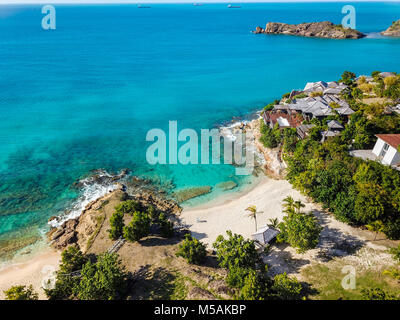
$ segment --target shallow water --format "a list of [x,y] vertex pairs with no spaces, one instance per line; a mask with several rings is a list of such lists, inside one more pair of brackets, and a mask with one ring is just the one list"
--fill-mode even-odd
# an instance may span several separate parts
[[[254,35],[249,32],[259,25],[264,26],[267,21],[298,23],[306,21],[329,20],[340,24],[342,4],[292,4],[275,3],[271,4],[243,4],[241,9],[230,10],[223,4],[209,4],[197,7],[190,5],[152,5],[152,9],[140,10],[134,5],[57,6],[57,29],[53,31],[41,30],[41,6],[0,6],[0,241],[43,232],[49,217],[60,213],[74,204],[81,191],[72,187],[73,183],[87,176],[92,170],[103,168],[110,172],[116,172],[123,168],[130,168],[134,174],[153,178],[161,183],[171,182],[176,187],[215,185],[220,182],[233,180],[239,184],[238,190],[247,186],[252,177],[237,177],[231,165],[166,165],[150,166],[146,161],[146,132],[152,128],[168,128],[168,120],[178,120],[178,128],[212,128],[235,117],[240,117],[256,110],[293,88],[302,88],[307,81],[336,80],[345,69],[359,73],[370,73],[375,70],[400,71],[399,53],[400,39],[376,37],[376,33],[387,28],[400,14],[400,5],[395,3],[356,3],[358,30],[370,33],[368,38],[357,40],[334,40],[279,36]],[[222,194],[214,192],[191,202],[197,204]]]

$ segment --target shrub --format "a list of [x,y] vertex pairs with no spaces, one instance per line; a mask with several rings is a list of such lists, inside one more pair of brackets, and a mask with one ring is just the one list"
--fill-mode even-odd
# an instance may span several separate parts
[[131,221],[128,225],[123,228],[123,235],[126,240],[133,241],[138,241],[142,238],[150,234],[150,219],[146,213],[136,211],[136,212],[133,213],[133,217]]
[[279,299],[286,300],[296,300],[301,299],[302,286],[296,278],[287,276],[286,271],[285,273],[276,275],[273,279],[273,283],[271,289],[273,296]]
[[369,93],[373,91],[374,85],[372,84],[367,83],[363,83],[358,86],[360,90],[364,93]]
[[243,285],[240,291],[239,299],[244,300],[264,300],[266,293],[266,285],[265,281],[257,272],[253,270],[249,270],[248,274],[244,277],[243,281]]
[[112,215],[110,219],[110,223],[111,229],[107,231],[109,232],[109,237],[114,240],[115,240],[121,237],[123,233],[124,221],[123,222],[124,213],[120,211],[116,210]]
[[380,288],[371,288],[369,289],[363,289],[361,292],[363,301],[364,300],[397,300],[395,295],[391,294]]
[[204,260],[206,256],[206,249],[205,245],[195,238],[188,234],[185,235],[185,239],[179,246],[179,248],[176,254],[176,256],[178,256],[182,257],[187,260],[188,263],[195,264],[201,264]]
[[396,248],[390,248],[389,251],[392,255],[394,260],[398,260],[396,261],[400,262],[400,245]]
[[160,226],[161,236],[167,238],[173,237],[174,235],[173,222],[168,220],[165,215],[164,213],[161,213],[159,217],[159,222],[158,222]]
[[310,97],[315,97],[324,95],[323,94],[323,92],[321,91],[314,91],[310,93]]
[[116,212],[122,213],[125,214],[131,214],[131,216],[134,212],[139,211],[142,209],[140,204],[137,202],[133,200],[129,200],[125,201],[115,207]]
[[5,297],[6,295],[6,300],[38,300],[38,294],[33,290],[33,286],[31,284],[29,287],[20,285],[18,286],[13,286],[7,290],[4,291]]

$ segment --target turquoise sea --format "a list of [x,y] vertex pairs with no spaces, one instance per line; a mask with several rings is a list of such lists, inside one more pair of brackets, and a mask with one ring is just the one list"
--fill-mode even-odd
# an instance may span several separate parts
[[133,174],[170,182],[177,188],[210,185],[233,179],[241,186],[248,184],[251,178],[235,176],[234,167],[227,165],[179,165],[149,166],[145,158],[147,131],[152,128],[167,128],[169,120],[178,120],[178,128],[212,128],[235,117],[241,117],[255,111],[293,88],[302,88],[307,81],[336,80],[345,69],[360,74],[376,70],[400,72],[400,39],[379,38],[376,33],[383,30],[400,17],[400,3],[356,3],[357,29],[370,35],[362,40],[334,40],[279,36],[253,35],[250,31],[271,21],[293,23],[329,20],[341,24],[343,3],[245,4],[239,9],[229,9],[222,3],[197,6],[190,4],[152,4],[150,9],[140,9],[135,5],[56,5],[57,30],[46,31],[41,28],[41,5],[0,5],[0,243],[45,231],[48,217],[62,213],[76,202],[82,191],[72,187],[74,182],[90,174],[92,170],[102,168],[110,172],[116,172],[123,168],[130,168]]

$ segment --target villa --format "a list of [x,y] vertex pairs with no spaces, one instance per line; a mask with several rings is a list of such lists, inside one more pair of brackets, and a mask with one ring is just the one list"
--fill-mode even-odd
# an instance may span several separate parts
[[289,128],[295,128],[301,124],[303,120],[301,116],[297,114],[293,114],[289,111],[287,110],[287,106],[284,107],[286,108],[279,109],[279,108],[274,112],[265,112],[262,114],[264,121],[266,125],[270,126],[271,130],[277,124],[278,124],[280,129]]
[[372,151],[372,153],[380,159],[383,164],[396,166],[400,163],[400,154],[399,150],[400,142],[400,134],[379,134],[375,136],[378,138],[378,139]]

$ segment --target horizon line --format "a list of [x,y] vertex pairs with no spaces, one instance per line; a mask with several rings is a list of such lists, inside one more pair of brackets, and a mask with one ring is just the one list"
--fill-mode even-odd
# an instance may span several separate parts
[[55,0],[51,1],[41,0],[31,0],[33,1],[25,0],[5,0],[0,3],[0,5],[7,5],[11,4],[15,5],[34,4],[77,4],[75,5],[83,4],[87,5],[94,4],[164,4],[189,4],[193,3],[206,4],[239,3],[243,4],[252,3],[325,3],[341,3],[346,2],[350,4],[353,3],[399,3],[400,5],[400,0],[385,0],[381,1],[377,0],[259,0],[261,1],[256,0],[246,1],[234,0],[230,1],[226,0],[207,0],[201,1],[179,0],[172,1],[166,0],[146,0],[142,1],[134,0],[119,0],[115,1],[109,0],[93,0],[95,1],[87,0]]

